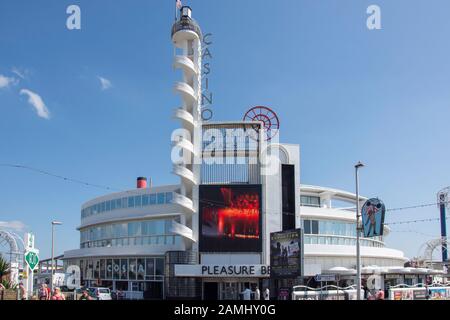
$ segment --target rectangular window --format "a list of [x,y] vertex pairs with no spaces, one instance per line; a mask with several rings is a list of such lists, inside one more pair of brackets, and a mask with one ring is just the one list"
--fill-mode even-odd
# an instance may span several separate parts
[[142,196],[140,195],[136,196],[135,197],[135,201],[134,199],[135,205],[135,207],[141,207],[142,201]]
[[149,205],[149,195],[147,194],[145,195],[143,195],[142,198],[142,206],[146,206]]
[[312,224],[311,229],[313,230],[311,230],[312,232],[310,233],[315,234],[319,234],[319,230],[318,221],[316,220],[312,220]]
[[136,265],[137,271],[136,269],[137,276],[137,280],[144,280],[145,274],[145,259],[141,258],[139,259],[137,259],[137,267]]
[[165,202],[165,194],[163,193],[159,193],[157,194],[158,204],[164,204]]
[[132,258],[133,259],[129,259],[129,280],[136,280],[136,259]]
[[134,197],[128,197],[128,206],[129,208],[133,208],[135,205],[134,201]]
[[157,200],[156,198],[156,194],[151,194],[150,197],[150,205],[152,205],[156,204]]
[[120,263],[120,259],[114,259],[113,262],[113,278],[116,279],[120,279],[120,269],[121,271]]
[[128,223],[128,236],[132,236],[130,237],[136,236],[140,236],[141,234],[141,223],[139,222],[132,222]]
[[165,197],[166,199],[166,203],[172,203],[173,197],[173,193],[171,192],[167,192]]
[[101,204],[101,212],[105,212],[106,208],[106,204],[107,203],[103,202]]
[[105,211],[110,211],[111,209],[111,201],[106,201],[105,204]]
[[311,234],[311,220],[304,220],[303,224],[304,226],[304,234]]
[[107,259],[106,264],[106,279],[112,279],[112,269],[113,271],[112,263],[112,259]]
[[154,279],[155,266],[154,265],[154,259],[152,258],[147,258],[146,261],[146,280],[150,280]]
[[128,198],[124,197],[126,198],[122,198],[122,208],[127,208],[128,206]]
[[156,258],[155,261],[155,275],[164,275],[164,259]]
[[100,262],[100,277],[101,279],[105,279],[106,277],[106,272],[105,259],[101,259]]
[[126,280],[128,276],[128,259],[121,259],[121,267],[120,271],[121,277],[119,277],[123,280]]

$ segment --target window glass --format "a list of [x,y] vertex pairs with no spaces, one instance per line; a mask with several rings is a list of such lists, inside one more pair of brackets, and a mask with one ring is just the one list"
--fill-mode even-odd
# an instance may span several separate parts
[[116,208],[116,200],[111,200],[111,210],[115,210]]
[[155,274],[158,275],[164,275],[164,259],[158,258],[156,258],[155,261]]
[[105,210],[105,202],[102,202],[101,205],[101,212],[104,212]]
[[112,259],[107,259],[106,264],[106,279],[112,279],[112,269],[113,271],[112,263]]
[[121,279],[127,279],[128,273],[128,259],[122,259],[120,260],[121,265],[121,269],[120,273],[121,275]]
[[115,200],[116,204],[116,208],[118,209],[122,208],[122,199],[120,198]]
[[100,279],[105,279],[106,277],[106,272],[105,259],[101,259],[100,262]]
[[106,201],[105,204],[105,211],[110,211],[111,209],[111,201]]
[[165,198],[166,196],[166,203],[171,203],[173,199],[173,193],[171,192],[167,192]]
[[165,193],[159,193],[157,194],[158,204],[164,204],[165,202]]
[[145,259],[141,258],[139,259],[137,259],[137,264],[136,268],[137,280],[144,280],[145,272]]
[[311,228],[312,234],[317,234],[319,233],[318,226],[318,221],[316,220],[312,220],[312,224]]
[[152,205],[156,204],[156,194],[151,194],[150,197],[150,204]]
[[129,280],[136,280],[136,259],[132,258],[133,259],[129,259]]
[[113,262],[113,278],[116,279],[120,279],[120,269],[121,271],[120,263],[120,259],[114,259]]
[[155,226],[155,234],[160,235],[166,234],[165,233],[165,220],[157,220],[153,222]]
[[311,220],[304,220],[304,233],[307,234],[311,234]]
[[142,197],[143,196],[139,195],[134,197],[135,207],[140,207],[142,202]]
[[122,197],[122,208],[127,208],[128,206],[128,198],[124,197],[123,199]]
[[132,222],[128,223],[128,236],[137,236],[141,235],[141,222]]
[[134,197],[128,197],[128,207],[130,208],[134,207],[135,203],[134,205]]
[[143,195],[142,198],[142,206],[147,206],[149,203],[149,195],[147,194],[145,195]]
[[155,270],[154,261],[154,259],[152,258],[147,258],[146,261],[146,276],[153,278]]

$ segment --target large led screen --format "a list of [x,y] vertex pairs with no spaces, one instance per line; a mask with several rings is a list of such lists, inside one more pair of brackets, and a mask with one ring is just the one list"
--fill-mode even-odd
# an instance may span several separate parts
[[261,252],[261,185],[202,185],[199,190],[200,206],[200,240],[199,247],[202,252]]

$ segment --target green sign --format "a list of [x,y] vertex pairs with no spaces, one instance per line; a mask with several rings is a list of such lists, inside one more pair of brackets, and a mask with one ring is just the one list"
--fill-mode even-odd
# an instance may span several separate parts
[[36,252],[32,251],[27,251],[25,254],[25,260],[31,271],[32,271],[35,269],[39,262],[39,258]]

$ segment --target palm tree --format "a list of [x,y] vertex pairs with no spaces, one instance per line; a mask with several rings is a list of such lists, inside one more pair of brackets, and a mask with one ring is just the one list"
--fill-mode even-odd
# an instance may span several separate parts
[[10,273],[10,264],[5,260],[1,254],[0,255],[0,281],[3,280],[3,277],[8,274]]

